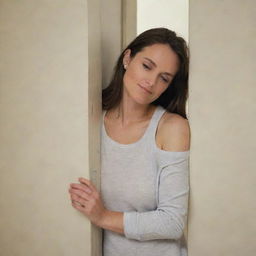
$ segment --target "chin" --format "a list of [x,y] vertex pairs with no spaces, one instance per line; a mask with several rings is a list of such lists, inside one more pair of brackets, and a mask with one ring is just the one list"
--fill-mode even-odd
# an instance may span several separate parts
[[149,105],[152,101],[148,99],[145,99],[144,97],[144,99],[137,97],[133,99],[139,104],[144,105]]
[[128,93],[129,97],[133,99],[137,104],[143,105],[147,105],[151,104],[154,100],[153,98],[148,95],[146,95],[140,92],[141,91],[137,92],[135,89],[134,91],[130,91],[130,93],[128,90]]

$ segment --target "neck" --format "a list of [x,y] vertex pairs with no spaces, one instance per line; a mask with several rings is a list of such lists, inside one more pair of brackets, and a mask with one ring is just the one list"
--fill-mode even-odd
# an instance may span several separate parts
[[155,110],[156,106],[149,104],[140,104],[135,101],[130,97],[129,96],[124,94],[122,99],[118,107],[116,107],[113,111],[113,117],[121,122],[121,125],[124,126],[137,122],[139,122],[147,120],[151,117],[154,110]]

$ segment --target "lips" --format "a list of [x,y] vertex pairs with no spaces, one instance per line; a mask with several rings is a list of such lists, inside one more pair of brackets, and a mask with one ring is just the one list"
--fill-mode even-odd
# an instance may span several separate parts
[[150,94],[152,94],[152,92],[147,89],[139,84],[137,85],[146,92]]

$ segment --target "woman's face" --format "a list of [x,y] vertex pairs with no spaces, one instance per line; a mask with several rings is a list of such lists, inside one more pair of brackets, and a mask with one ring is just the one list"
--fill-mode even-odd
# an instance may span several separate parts
[[179,67],[179,62],[177,54],[166,44],[153,44],[153,45],[145,47],[132,58],[130,56],[131,51],[129,49],[125,52],[123,60],[123,64],[126,65],[126,71],[123,78],[124,88],[124,93],[126,93],[135,101],[140,104],[149,104],[155,100],[165,91],[177,72]]

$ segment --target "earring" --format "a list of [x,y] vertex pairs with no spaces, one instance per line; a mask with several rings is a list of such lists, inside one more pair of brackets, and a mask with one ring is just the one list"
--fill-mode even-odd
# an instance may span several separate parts
[[124,64],[124,69],[127,69],[127,64]]

